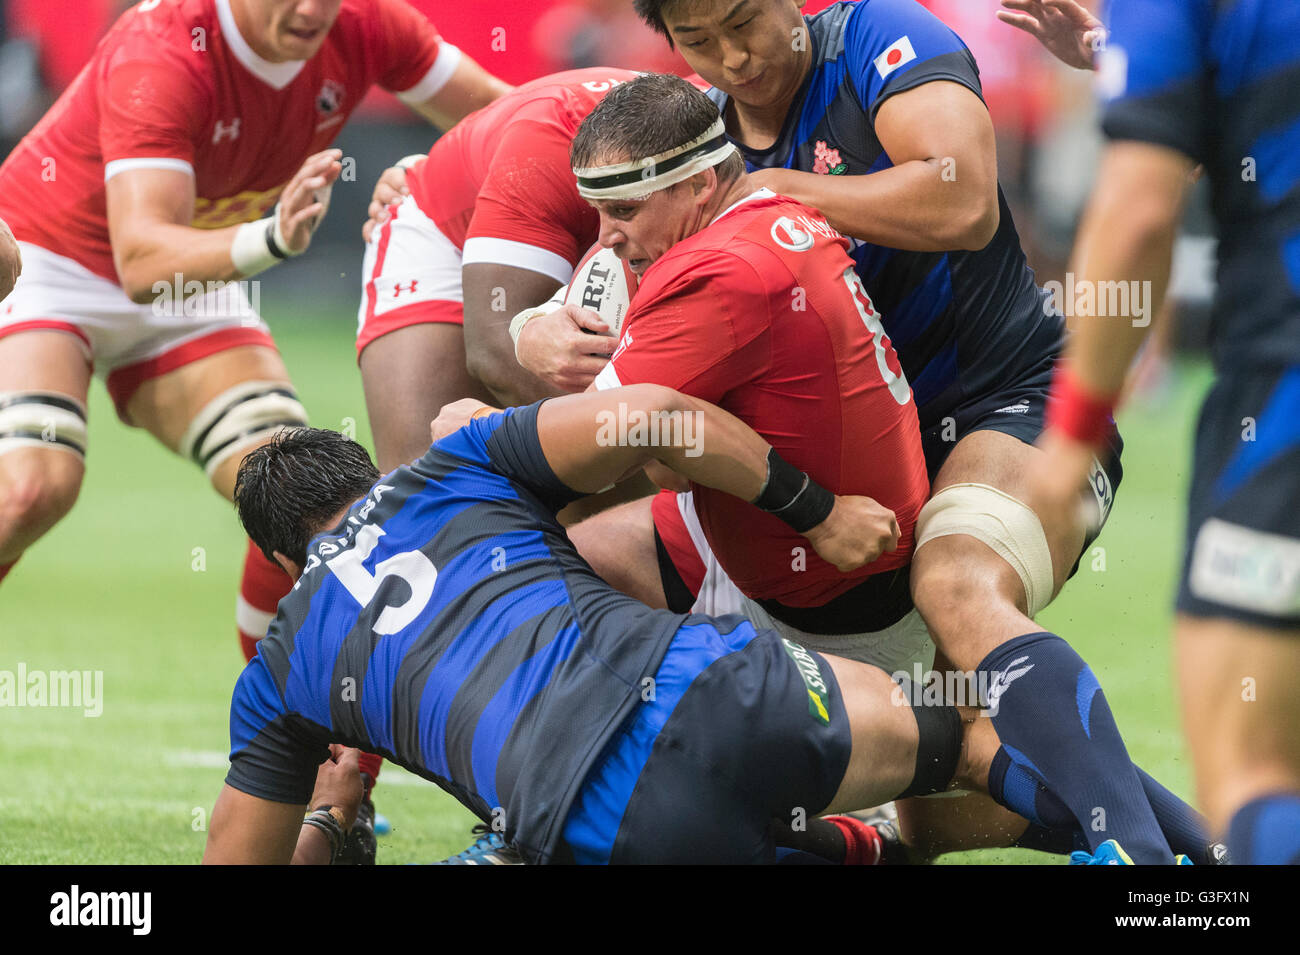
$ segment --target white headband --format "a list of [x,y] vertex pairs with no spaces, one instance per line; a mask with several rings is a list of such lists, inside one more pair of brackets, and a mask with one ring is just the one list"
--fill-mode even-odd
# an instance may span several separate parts
[[735,152],[735,146],[726,140],[724,121],[720,116],[705,132],[685,144],[647,158],[606,166],[574,169],[579,195],[587,199],[641,199],[652,193],[673,185],[722,162]]

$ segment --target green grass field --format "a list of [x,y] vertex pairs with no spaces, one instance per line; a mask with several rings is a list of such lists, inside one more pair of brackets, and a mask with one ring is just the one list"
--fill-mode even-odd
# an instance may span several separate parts
[[[224,777],[229,696],[242,662],[234,632],[233,608],[244,544],[232,507],[215,496],[195,466],[167,453],[145,433],[122,426],[98,382],[92,389],[88,476],[74,512],[27,554],[0,589],[0,670],[90,670],[103,672],[102,715],[90,718],[78,709],[0,707],[0,863],[195,863],[202,854],[207,816]],[[1126,475],[1108,528],[1064,594],[1040,619],[1072,642],[1097,673],[1136,761],[1179,794],[1190,795],[1189,764],[1178,724],[1170,665],[1171,597],[1180,538],[1193,409],[1209,378],[1203,367],[1183,367],[1170,394],[1159,405],[1137,408],[1124,416]],[[314,424],[348,431],[368,445],[370,436],[347,322],[279,320],[269,308],[270,321]],[[428,862],[465,847],[473,817],[439,789],[387,765],[375,800],[394,828],[380,843],[381,862]],[[1025,850],[949,855],[951,862],[1041,862],[1058,860]]]

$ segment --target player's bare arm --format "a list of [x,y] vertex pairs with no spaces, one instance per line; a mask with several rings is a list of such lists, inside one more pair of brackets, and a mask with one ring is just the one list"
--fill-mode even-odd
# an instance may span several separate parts
[[[156,294],[152,286],[159,281],[172,282],[174,274],[181,273],[187,281],[221,281],[241,278],[252,273],[246,265],[242,270],[236,263],[240,230],[257,230],[258,223],[208,230],[191,227],[195,201],[194,176],[178,170],[152,168],[128,170],[112,176],[106,183],[108,223],[115,264],[124,290],[133,301],[147,304]],[[341,172],[341,150],[329,149],[308,158],[283,190],[277,210],[276,241],[284,257],[299,254],[307,249],[314,229],[326,209],[327,198],[317,192],[330,188]],[[264,234],[251,236],[265,244]]]
[[[605,391],[566,396],[545,402],[538,413],[538,429],[542,449],[557,477],[574,490],[596,493],[655,460],[691,481],[761,505],[781,465],[769,465],[772,448],[746,424],[720,408],[662,386],[643,384]],[[896,549],[900,530],[893,512],[867,497],[834,495],[830,511],[820,522],[802,531],[822,557],[842,571],[852,570]],[[641,447],[626,441],[611,443],[612,423],[636,414],[665,425],[659,429],[660,444]],[[495,410],[479,402],[466,401],[447,406],[431,430],[435,440],[463,425],[471,418]]]
[[[1172,263],[1173,247],[1195,164],[1180,152],[1160,146],[1135,142],[1118,142],[1109,147],[1100,166],[1097,191],[1083,219],[1071,269],[1090,287],[1108,287],[1099,283],[1144,278],[1152,282],[1151,314],[1159,317]],[[1088,313],[1086,300],[1076,307],[1073,332],[1065,353],[1065,374],[1087,400],[1111,406],[1116,400],[1133,359],[1150,329],[1149,325],[1137,325],[1126,316],[1105,316]],[[1038,443],[1048,454],[1035,460],[1033,490],[1035,506],[1061,516],[1077,505],[1077,487],[1085,480],[1094,449],[1090,443],[1057,427],[1048,427]]]
[[[203,859],[203,864],[282,865],[329,865],[334,849],[329,833],[329,820],[323,826],[303,822],[306,806],[276,802],[251,795],[225,784],[214,806],[208,840]],[[344,833],[353,825],[362,796],[362,787],[358,765],[359,750],[332,744],[330,757],[321,764],[309,806],[319,810],[328,807],[336,812],[333,817]]]
[[[463,266],[464,326],[466,360],[469,373],[485,385],[504,405],[522,405],[555,394],[557,387],[523,367],[517,359],[514,344],[509,333],[510,320],[520,310],[546,301],[560,285],[550,276],[527,269],[492,263],[473,263]],[[608,352],[613,350],[613,341],[609,340]]]
[[861,176],[827,176],[787,169],[762,169],[751,174],[752,181],[820,209],[834,227],[843,233],[885,247],[916,251],[980,250],[991,241],[999,225],[996,148],[993,126],[986,107],[972,91],[957,83],[936,80],[891,97],[880,107],[875,124],[876,133],[894,167]]
[[511,91],[513,87],[489,73],[469,56],[463,54],[451,76],[438,92],[424,101],[410,104],[413,110],[443,131],[449,129],[467,115]]

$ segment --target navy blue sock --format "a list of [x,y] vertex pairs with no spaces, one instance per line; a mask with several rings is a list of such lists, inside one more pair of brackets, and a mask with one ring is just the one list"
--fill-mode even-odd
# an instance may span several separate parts
[[[1010,760],[1032,781],[1037,781],[1068,808],[1094,851],[1106,839],[1115,839],[1137,864],[1172,864],[1173,856],[1148,801],[1097,680],[1082,659],[1059,637],[1046,631],[1017,637],[996,648],[981,663],[978,670],[989,683],[987,695],[994,726]],[[1040,804],[1035,786],[1032,792],[1014,791],[1021,776],[1013,776],[994,798],[1006,807],[1036,820]]]
[[[1062,854],[1089,847],[1077,821],[1067,806],[1024,767],[1017,764],[1003,746],[993,757],[988,781],[989,792],[997,802],[1031,820],[1031,825],[1017,842],[1017,846]],[[1134,766],[1163,835],[1174,853],[1188,855],[1197,865],[1206,863],[1210,839],[1204,818],[1143,770]]]
[[1198,866],[1209,861],[1207,854],[1212,841],[1209,834],[1207,821],[1200,814],[1139,767],[1134,766],[1150,805],[1171,850],[1176,854],[1185,854]]
[[1228,845],[1232,863],[1240,865],[1300,865],[1300,793],[1278,793],[1256,799],[1241,807],[1229,822]]

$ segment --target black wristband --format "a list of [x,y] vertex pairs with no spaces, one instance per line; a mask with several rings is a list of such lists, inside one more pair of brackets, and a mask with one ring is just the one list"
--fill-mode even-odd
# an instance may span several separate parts
[[273,214],[267,225],[265,236],[266,244],[269,252],[278,259],[283,260],[288,259],[288,253],[281,249],[275,236],[276,225],[278,216]]
[[785,461],[774,448],[770,448],[767,457],[767,479],[758,497],[753,503],[761,509],[778,517],[798,533],[804,533],[824,521],[830,514],[834,505],[834,495],[811,479],[807,474]]

